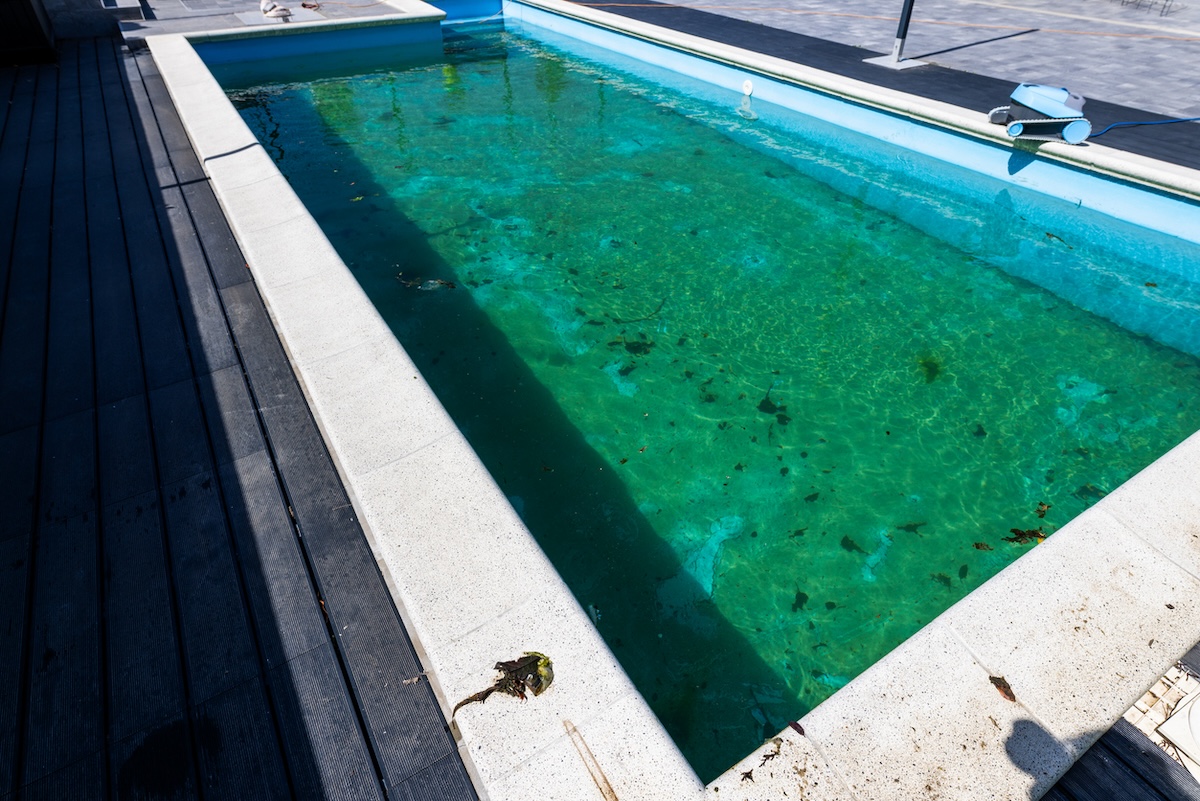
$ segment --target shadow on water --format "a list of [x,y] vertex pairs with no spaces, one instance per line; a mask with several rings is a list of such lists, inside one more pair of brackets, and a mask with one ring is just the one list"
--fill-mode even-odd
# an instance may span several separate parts
[[[321,223],[322,200],[353,183],[363,226],[387,232],[395,252],[377,256],[378,263],[363,262],[361,233],[343,223],[325,225],[326,233],[581,604],[599,611],[598,630],[701,778],[711,780],[804,712],[779,674],[760,659],[741,634],[719,612],[704,587],[687,573],[678,556],[656,533],[612,464],[592,448],[551,393],[464,286],[458,272],[431,247],[428,234],[405,216],[367,166],[353,157],[351,146],[327,128],[324,143],[340,153],[335,187],[309,169],[290,176],[286,134],[277,129],[256,131],[275,156],[297,192]],[[323,84],[322,109],[341,103],[338,113],[354,115],[352,99]],[[237,100],[244,112],[257,108],[256,96],[248,92]],[[559,364],[567,367],[570,357],[562,353]],[[280,125],[266,113],[267,127]],[[665,583],[671,600],[663,604]]]

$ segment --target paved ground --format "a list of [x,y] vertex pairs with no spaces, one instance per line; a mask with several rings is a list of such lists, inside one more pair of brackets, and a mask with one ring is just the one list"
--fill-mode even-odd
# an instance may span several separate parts
[[[916,0],[904,55],[947,67],[1016,83],[1024,81],[1066,86],[1086,97],[1175,117],[1200,117],[1200,5],[1193,0],[1060,0],[1052,5],[1041,0]],[[892,50],[902,0],[843,0],[835,5],[822,0],[703,0],[677,4],[884,54]],[[186,30],[234,27],[244,24],[234,13],[256,10],[256,0],[143,0],[149,21],[125,23],[127,37]],[[318,13],[330,19],[391,13],[394,9],[382,0],[325,0]],[[45,0],[58,25],[76,27],[83,17],[92,19],[100,0]],[[59,35],[97,35],[95,31]],[[620,0],[595,6],[620,5]]]
[[350,19],[395,14],[397,9],[383,0],[320,0],[319,9],[312,11],[301,7],[301,0],[276,0],[294,12],[294,16],[286,20],[266,20],[259,12],[259,0],[141,0],[147,19],[125,21],[120,24],[121,32],[130,46],[136,48],[144,37],[149,35],[235,28],[253,24],[281,25],[291,22],[309,22],[324,19]]
[[[1163,15],[1162,0],[1134,2],[1111,0],[1060,0],[1053,5],[1039,0],[916,0],[904,55],[970,73],[1008,80],[1065,86],[1087,97],[1179,117],[1200,116],[1200,6],[1175,1]],[[835,5],[821,0],[715,0],[681,5],[882,53],[891,53],[902,0],[843,0]]]

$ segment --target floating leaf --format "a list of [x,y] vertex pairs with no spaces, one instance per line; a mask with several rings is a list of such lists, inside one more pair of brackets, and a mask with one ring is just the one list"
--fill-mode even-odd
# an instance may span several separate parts
[[926,383],[931,383],[939,376],[941,369],[941,365],[936,361],[932,359],[924,359],[919,361],[919,366],[924,374]]
[[841,541],[841,547],[849,552],[866,553],[857,543],[848,536],[844,536]]
[[1011,542],[1019,544],[1026,544],[1030,542],[1042,542],[1045,538],[1045,534],[1040,527],[1036,529],[1023,530],[1014,528],[1009,531],[1014,536],[1001,538],[1007,542]]

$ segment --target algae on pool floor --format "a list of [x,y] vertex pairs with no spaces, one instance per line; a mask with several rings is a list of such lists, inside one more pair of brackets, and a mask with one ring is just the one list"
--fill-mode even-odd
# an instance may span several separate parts
[[[728,109],[690,100],[506,32],[457,41],[444,63],[338,80],[237,91],[235,100],[583,605],[593,609],[599,630],[703,779],[711,778],[816,704],[1035,543],[1200,426],[1198,359],[1138,336],[876,209],[882,193],[897,192],[970,220],[989,239],[980,250],[1072,262],[1105,276],[1111,255],[1063,230],[1048,232],[1004,209],[965,212],[922,175],[894,176],[839,157],[820,141],[776,135]],[[805,163],[859,178],[862,191],[845,195],[805,174]],[[1122,265],[1148,284],[1168,283],[1149,265]]]

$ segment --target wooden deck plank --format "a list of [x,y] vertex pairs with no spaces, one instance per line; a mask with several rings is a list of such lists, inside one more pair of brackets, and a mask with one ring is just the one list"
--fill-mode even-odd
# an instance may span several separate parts
[[[62,165],[55,163],[53,221],[62,221],[62,234],[75,234],[75,241],[62,239],[56,227],[50,250],[40,262],[19,263],[19,268],[44,273],[49,297],[41,312],[46,316],[45,407],[41,414],[50,418],[44,429],[41,509],[32,592],[30,651],[27,656],[28,695],[23,782],[44,778],[77,761],[93,757],[103,745],[106,708],[102,694],[104,668],[101,647],[100,587],[96,497],[96,432],[93,405],[88,277],[85,241],[70,220],[82,216],[81,143],[77,65],[74,48],[64,48],[56,117],[66,125],[60,134],[52,127]],[[49,219],[44,234],[50,235]]]
[[163,488],[170,554],[178,600],[186,679],[193,705],[192,727],[198,752],[202,792],[210,798],[277,798],[279,786],[287,795],[285,770],[272,712],[265,695],[261,669],[238,577],[214,475],[203,472]]
[[128,254],[125,246],[115,181],[115,169],[109,139],[95,40],[82,40],[80,50],[80,90],[84,127],[84,147],[87,223],[93,306],[96,383],[96,400],[99,405],[144,392],[143,368],[130,279]]
[[428,799],[469,798],[474,796],[473,784],[462,762],[456,755],[450,755],[424,769],[391,788],[391,800],[396,801],[424,801]]
[[145,85],[143,69],[153,69],[154,75],[158,74],[148,51],[136,53],[125,53],[121,65],[130,94],[139,144],[144,155],[143,165],[148,185],[154,189],[161,190],[176,184],[175,174],[170,162],[169,153],[158,128],[158,122]]
[[[329,633],[320,612],[288,513],[262,439],[262,433],[239,365],[216,371],[208,383],[213,400],[223,399],[222,411],[209,415],[215,451],[227,458],[250,452],[239,460],[228,462],[221,476],[240,553],[251,612],[258,626],[259,642],[268,664],[283,664],[286,658],[301,660],[271,672],[272,696],[293,781],[305,788],[319,787],[334,797],[379,797],[374,766],[339,666],[329,646]],[[209,276],[225,272],[225,283],[248,283],[250,275],[207,183],[195,183],[186,188],[189,218],[199,232]],[[180,178],[199,168],[190,150],[168,149]],[[173,108],[156,108],[160,128],[178,127],[176,141],[183,132]],[[193,283],[201,281],[200,262],[192,252],[187,260]],[[231,415],[235,424],[228,434],[224,424]],[[291,375],[285,361],[277,368]],[[325,741],[336,732],[336,743]],[[322,652],[326,658],[313,661]]]
[[225,320],[220,298],[208,272],[204,251],[193,223],[182,191],[176,187],[164,191],[165,206],[163,210],[173,271],[177,285],[182,286],[187,303],[183,308],[185,324],[189,332],[193,363],[198,375],[239,365],[232,338]]
[[[230,501],[228,510],[240,559],[245,566],[246,584],[252,615],[256,617],[265,664],[272,668],[331,641],[330,635],[321,613],[270,458],[265,449],[222,467],[219,476],[226,496]],[[339,681],[338,690],[345,692]]]
[[199,782],[192,743],[190,722],[179,717],[112,743],[111,796],[117,799],[143,799],[168,798],[174,801],[189,801],[199,798]]
[[23,781],[30,782],[49,775],[100,750],[104,740],[104,708],[100,634],[96,498],[95,427],[92,410],[46,422],[43,438],[43,474],[35,564],[28,675],[29,679]]
[[29,549],[34,525],[34,513],[40,433],[40,427],[32,426],[0,436],[0,450],[5,456],[0,462],[0,508],[5,509],[5,524],[0,539],[0,630],[5,636],[5,647],[0,648],[0,796],[15,790],[19,723],[21,719],[22,671],[28,622],[26,599],[32,556]]
[[[175,174],[177,185],[181,186],[192,182],[207,181],[207,176],[196,158],[190,142],[182,125],[169,124],[160,116],[159,126],[168,155]],[[136,58],[147,94],[155,109],[174,109],[169,93],[149,53],[143,53]]]
[[[55,373],[35,372],[31,387],[47,382],[48,429],[39,433],[43,396],[7,399],[25,403],[33,423],[0,435],[20,456],[20,469],[5,467],[6,498],[26,500],[24,532],[0,539],[7,570],[1,600],[12,597],[9,628],[20,640],[31,613],[38,624],[29,653],[0,665],[25,694],[26,737],[0,723],[0,746],[22,749],[21,774],[29,797],[94,797],[107,791],[118,796],[176,793],[181,797],[273,798],[278,797],[383,798],[383,780],[397,786],[455,750],[430,692],[414,726],[401,719],[410,708],[373,699],[368,715],[360,709],[361,697],[386,694],[386,683],[420,670],[297,384],[218,204],[203,177],[173,109],[155,110],[152,95],[167,98],[160,82],[143,83],[137,62],[102,40],[66,43],[61,93],[52,81],[30,89],[25,125],[62,120],[62,132],[12,159],[28,175],[44,175],[0,226],[19,220],[25,253],[61,260],[12,284],[41,316],[41,324],[21,329]],[[253,336],[266,336],[271,360],[258,360],[260,386],[287,385],[289,409],[306,416],[304,447],[289,449],[292,485],[322,491],[315,505],[344,507],[325,517],[308,514],[314,528],[352,524],[335,535],[376,580],[365,598],[342,597],[343,614],[357,618],[349,638],[360,665],[348,671],[330,635],[237,352],[213,277],[224,287],[248,289],[233,300],[254,310]],[[47,454],[39,494],[49,521],[41,526],[32,613],[24,609],[28,549],[34,518],[40,447]],[[4,387],[21,363],[2,358],[12,339],[0,342]],[[427,744],[397,749],[414,731],[434,741],[433,762]],[[390,729],[370,735],[361,727],[368,716]],[[374,639],[358,630],[381,621],[386,632]],[[10,111],[3,124],[14,132],[22,122]],[[86,240],[89,259],[68,259]],[[51,204],[48,179],[55,164],[58,178]],[[0,797],[16,788],[12,777],[0,785]],[[0,694],[19,707],[19,692]],[[299,475],[316,467],[320,478]],[[37,345],[48,326],[53,337]]]
[[176,298],[161,236],[152,228],[155,214],[145,175],[139,166],[142,160],[130,112],[123,73],[117,62],[120,57],[117,40],[106,40],[99,49],[99,69],[112,150],[113,164],[134,166],[116,170],[116,186],[121,218],[125,224],[125,235],[139,331],[146,332],[140,339],[146,382],[151,389],[171,384],[191,376],[186,343],[176,304]]
[[300,798],[383,798],[375,777],[375,768],[313,590],[272,463],[265,449],[224,466],[220,475],[227,497],[240,499],[228,506],[246,577],[247,591],[267,664],[275,666],[268,676],[289,767]]
[[[204,250],[215,283],[218,289],[249,281],[251,277],[244,258],[220,207],[208,184],[207,176],[190,146],[190,142],[152,59],[140,57],[138,63],[143,72],[147,92],[158,114],[158,120],[177,179],[197,230],[205,232],[203,239]],[[187,147],[177,146],[181,142],[189,142]]]
[[195,704],[254,678],[259,674],[259,666],[240,589],[215,478],[211,472],[205,471],[163,487],[168,537],[178,596],[186,665],[191,694]]
[[199,377],[198,382],[202,405],[212,434],[214,454],[218,467],[222,467],[245,457],[265,451],[267,447],[254,403],[249,393],[242,367],[239,363]]
[[1111,801],[1116,798],[1125,801],[1166,801],[1166,797],[1158,792],[1153,786],[1118,759],[1106,748],[1098,744],[1088,750],[1067,772],[1054,787],[1074,801]]
[[[234,239],[225,217],[210,187],[205,183],[184,185],[183,192],[197,230],[206,232],[202,239],[205,253],[217,290],[251,281],[251,276],[243,256]],[[188,154],[172,154],[172,160],[186,158]],[[190,154],[194,162],[195,156]]]
[[261,680],[255,677],[197,705],[193,717],[203,796],[214,801],[244,801],[254,799],[283,801],[291,798],[290,780],[276,746],[274,732],[268,732],[272,716]]
[[0,435],[0,453],[4,454],[4,458],[0,458],[0,506],[4,511],[4,524],[0,529],[0,542],[16,541],[27,544],[35,522],[35,508],[37,485],[37,470],[40,427],[32,426]]
[[[331,624],[339,634],[337,641],[388,787],[394,787],[455,750],[444,719],[426,683],[403,684],[421,670],[412,646],[396,612],[387,589],[294,376],[280,367],[282,348],[253,285],[238,285],[221,291],[255,396],[272,398],[271,406],[261,411],[289,498],[303,536],[303,543]],[[380,653],[390,654],[386,663],[377,660]]]
[[17,69],[13,68],[0,69],[0,139],[1,141],[10,116],[10,105],[15,88]]
[[94,801],[97,797],[95,788],[103,786],[102,776],[104,768],[101,755],[94,753],[51,774],[31,783],[22,790],[21,797],[22,801]]
[[51,419],[89,409],[94,405],[94,369],[92,347],[92,312],[84,198],[83,132],[80,105],[78,49],[74,46],[63,47],[60,58],[52,221],[49,268],[50,294],[47,354],[45,417]]
[[194,381],[184,381],[170,386],[156,389],[150,393],[151,424],[154,432],[160,485],[170,485],[200,473],[211,471],[210,456],[202,422]]
[[[269,679],[278,700],[283,737],[297,798],[343,799],[347,801],[382,801],[385,797],[381,788],[349,694],[345,689],[342,672],[333,646],[327,641],[322,645],[296,657],[270,673]],[[342,692],[330,693],[330,687],[340,687]],[[440,799],[448,796],[428,796]]]
[[1200,676],[1200,642],[1197,642],[1184,656],[1180,658],[1179,662],[1194,675]]
[[[110,712],[108,735],[115,742],[162,725],[166,721],[183,717],[187,707],[173,615],[162,518],[156,489],[111,504],[102,511],[105,578],[106,650],[109,668],[108,692]],[[125,763],[114,758],[113,764],[118,774]]]
[[[155,106],[143,81],[143,70],[157,76],[148,54],[125,58],[123,66],[129,81],[139,120],[137,135],[150,157],[144,164],[146,180],[160,191],[154,206],[164,238],[194,367],[198,375],[238,365],[238,361],[218,296],[209,275],[203,249],[169,158],[169,149],[163,139],[159,118],[178,120],[173,106]],[[159,78],[159,103],[170,102]]]
[[[44,393],[44,364],[48,279],[45,267],[48,257],[52,182],[55,145],[54,136],[32,136],[27,154],[10,263],[3,326],[0,330],[0,374],[6,378],[0,385],[0,434],[36,424],[41,418]],[[32,113],[31,131],[54,131],[57,106],[57,69],[43,66],[37,69],[37,86]]]
[[38,73],[36,68],[7,68],[0,71],[10,85],[5,112],[4,127],[0,143],[0,185],[7,190],[0,193],[0,330],[2,330],[7,286],[11,264],[10,256],[14,240],[20,191],[26,164],[26,155],[30,139],[30,128]]
[[100,489],[100,504],[102,508],[154,490],[157,486],[150,428],[145,395],[135,395],[112,404],[103,405],[97,410],[101,480]]
[[[105,579],[106,651],[109,667],[107,690],[110,701],[109,738],[114,741],[122,741],[172,718],[182,718],[187,708],[170,586],[160,500],[146,397],[139,394],[99,408],[98,415]],[[125,759],[114,753],[111,758],[114,776],[126,769]]]
[[1200,785],[1192,775],[1135,727],[1122,718],[1097,742],[1132,771],[1150,781],[1158,791],[1171,801],[1200,801]]
[[35,376],[10,376],[9,370],[20,370],[31,366],[20,349],[41,332],[24,330],[23,323],[43,323],[34,309],[18,309],[14,317],[6,313],[14,284],[21,300],[36,300],[36,290],[26,275],[12,273],[17,259],[45,258],[46,239],[33,230],[19,228],[21,222],[34,225],[40,220],[48,220],[48,199],[40,186],[31,186],[20,205],[22,180],[27,172],[34,182],[50,183],[52,163],[52,144],[41,141],[35,151],[36,164],[30,165],[28,159],[30,133],[33,122],[53,125],[53,115],[48,113],[54,90],[38,92],[39,77],[45,75],[45,67],[5,71],[13,75],[12,100],[5,122],[5,134],[0,149],[0,177],[10,189],[0,194],[0,290],[0,415],[7,415],[10,410],[22,411],[26,424],[0,416],[0,451],[5,454],[0,469],[0,501],[4,502],[6,521],[0,543],[3,560],[0,564],[0,601],[11,605],[0,613],[0,620],[8,645],[0,654],[0,793],[15,791],[23,758],[24,705],[28,700],[26,645],[30,634],[28,602],[33,561],[32,540],[36,524],[36,500],[41,436],[40,410],[26,406],[22,391],[33,391],[41,402],[40,362]]

